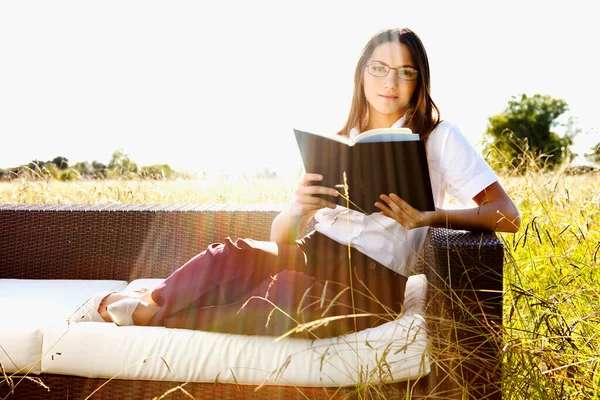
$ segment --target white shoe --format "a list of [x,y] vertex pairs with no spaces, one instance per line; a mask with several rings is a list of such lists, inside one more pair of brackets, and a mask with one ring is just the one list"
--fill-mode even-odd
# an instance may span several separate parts
[[134,325],[133,319],[132,315],[139,304],[146,306],[148,305],[139,298],[124,298],[113,303],[106,307],[107,311],[113,321],[119,326],[127,326]]
[[81,306],[69,317],[68,322],[106,322],[102,317],[98,311],[98,309],[103,299],[109,295],[116,292],[112,291],[104,291],[96,294],[89,299]]

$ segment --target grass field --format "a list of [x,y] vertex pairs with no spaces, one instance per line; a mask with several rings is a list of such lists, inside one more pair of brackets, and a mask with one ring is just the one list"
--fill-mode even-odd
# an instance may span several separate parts
[[77,203],[102,204],[154,204],[159,203],[188,204],[223,203],[250,204],[285,203],[291,200],[293,193],[294,181],[278,179],[202,180],[100,180],[65,182],[50,179],[34,181],[25,180],[0,183],[0,203],[72,204]]
[[[600,399],[600,250],[600,174],[568,175],[560,172],[530,173],[525,176],[500,176],[504,187],[514,199],[522,214],[522,229],[516,234],[498,234],[505,245],[505,273],[504,356],[505,360],[504,399]],[[275,179],[260,180],[210,181],[94,181],[67,183],[52,181],[16,181],[0,184],[0,203],[109,203],[286,203],[292,198],[294,182]]]

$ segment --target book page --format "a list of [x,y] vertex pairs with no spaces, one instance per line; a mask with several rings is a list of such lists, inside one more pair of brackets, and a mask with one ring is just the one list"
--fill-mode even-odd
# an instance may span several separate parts
[[351,142],[348,138],[335,134],[328,134],[318,133],[314,132],[302,131],[298,129],[294,129],[294,131],[302,132],[302,133],[316,136],[321,137],[343,143],[349,146],[353,145],[352,144]]
[[419,140],[420,138],[418,134],[413,134],[411,130],[407,128],[383,128],[379,129],[374,129],[363,132],[355,137],[353,143],[366,142],[385,142],[408,141]]

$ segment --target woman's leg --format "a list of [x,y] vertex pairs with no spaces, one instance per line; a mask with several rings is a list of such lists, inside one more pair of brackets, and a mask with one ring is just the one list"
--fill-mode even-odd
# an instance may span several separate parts
[[[139,299],[143,302],[136,307],[132,317],[135,325],[162,325],[162,320],[167,316],[186,308],[228,304],[235,301],[268,278],[285,269],[293,270],[305,268],[305,255],[296,245],[279,245],[273,242],[257,241],[250,239],[238,239],[234,242],[228,237],[224,242],[210,245],[206,250],[195,256],[174,272],[153,290],[146,293]],[[133,296],[123,293],[114,293],[103,299],[98,310],[105,321],[110,322],[111,318],[106,311],[107,306],[124,298]]]
[[208,306],[231,303],[237,300],[266,279],[285,269],[303,269],[305,262],[304,253],[295,245],[278,245],[272,242],[257,241],[250,239],[238,239],[233,243],[228,237],[223,244],[214,244],[179,268],[149,294],[153,302],[160,307],[148,322],[149,325],[163,325],[164,318],[189,307]]
[[[401,310],[406,279],[353,250],[350,269],[347,247],[319,234],[313,234],[300,241],[300,246],[286,245],[242,239],[233,242],[228,238],[224,244],[214,244],[182,266],[152,291],[147,293],[143,299],[148,305],[137,307],[133,315],[134,323],[141,325],[169,325],[173,327],[221,331],[232,329],[239,333],[269,334],[269,330],[261,329],[256,323],[267,316],[282,315],[280,311],[270,315],[272,307],[262,300],[256,299],[250,301],[241,313],[237,313],[242,304],[248,300],[264,282],[272,282],[269,278],[284,270],[303,272],[312,280],[327,281],[326,289],[311,293],[314,305],[305,309],[302,322],[328,317],[361,313],[372,314],[367,318],[352,319],[352,327],[358,330],[378,325],[395,317]],[[305,292],[310,286],[306,280],[286,271],[280,275],[280,285],[271,290],[270,300],[291,314],[297,310],[300,301],[289,293]],[[332,336],[348,331],[349,318],[331,322],[319,329],[319,337]],[[107,304],[119,299],[116,294],[107,298]],[[251,321],[255,327],[249,328],[249,324],[243,321]],[[289,303],[292,298],[296,299],[295,303]]]
[[[210,306],[199,304],[186,308],[163,319],[162,324],[167,327],[250,335],[269,335],[280,336],[301,323],[308,321],[312,316],[306,312],[298,312],[298,308],[308,306],[316,296],[320,296],[324,289],[323,285],[311,277],[297,271],[283,271],[271,278],[265,279],[258,285],[245,293],[233,302],[217,304]],[[218,290],[227,290],[226,286]],[[303,333],[300,337],[307,337]]]
[[352,323],[357,331],[380,325],[397,317],[402,311],[402,306],[407,278],[378,263],[355,249],[348,250],[348,246],[339,243],[315,231],[304,239],[302,248],[305,252],[309,269],[327,273],[325,279],[334,284],[335,301],[324,317],[357,314],[365,314],[369,316],[352,318]]
[[[186,307],[163,318],[160,324],[169,327],[246,334],[280,335],[302,323],[319,320],[323,322],[312,332],[301,331],[291,336],[314,338],[331,337],[379,325],[396,317],[400,313],[406,279],[356,251],[352,251],[352,268],[348,268],[348,248],[320,235],[312,235],[302,242],[302,249],[307,251],[308,264],[299,261],[276,264],[279,269],[296,269],[296,271],[285,270],[277,274],[275,279],[265,278],[257,286],[239,285],[236,280],[224,283],[209,291]],[[368,314],[357,319],[348,316],[353,314]],[[327,317],[342,317],[324,323]],[[290,259],[289,255],[282,258]]]

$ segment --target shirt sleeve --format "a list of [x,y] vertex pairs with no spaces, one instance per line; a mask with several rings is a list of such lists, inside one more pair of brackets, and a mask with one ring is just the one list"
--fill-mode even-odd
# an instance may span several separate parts
[[443,179],[446,183],[448,193],[464,205],[468,205],[472,198],[498,179],[497,175],[456,126],[450,125],[447,131],[447,136],[443,150],[443,155],[440,160],[440,165]]

